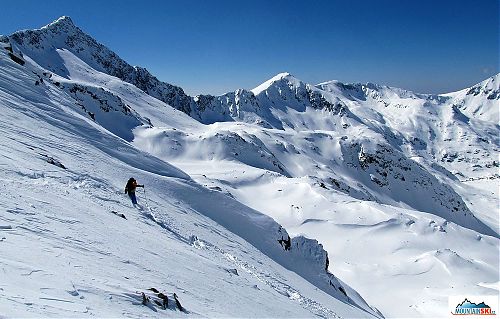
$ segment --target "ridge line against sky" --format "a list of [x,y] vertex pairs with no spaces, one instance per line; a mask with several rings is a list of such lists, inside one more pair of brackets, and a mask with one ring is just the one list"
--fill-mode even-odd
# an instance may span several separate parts
[[0,21],[0,34],[7,35],[19,30],[39,28],[64,15],[70,16],[78,27],[115,52],[130,64],[145,67],[160,80],[180,86],[190,95],[205,94],[222,94],[240,88],[251,89],[280,72],[289,72],[304,82],[314,84],[331,80],[346,82],[369,82],[412,90],[421,93],[447,93],[471,86],[499,72],[499,4],[498,0],[466,1],[437,1],[424,0],[416,2],[389,0],[348,2],[344,1],[268,1],[234,2],[226,0],[214,1],[104,1],[69,2],[49,0],[42,2],[28,2],[20,5],[10,2],[2,4],[3,17]]

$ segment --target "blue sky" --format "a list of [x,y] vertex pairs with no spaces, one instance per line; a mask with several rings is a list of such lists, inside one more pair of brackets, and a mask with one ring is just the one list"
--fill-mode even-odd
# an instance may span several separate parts
[[424,93],[442,93],[465,88],[499,72],[499,0],[468,1],[436,0],[403,1],[399,0],[355,1],[290,1],[127,1],[46,1],[6,2],[1,4],[0,34],[9,34],[17,30],[38,28],[63,15],[68,15],[83,30],[114,51],[131,64],[146,67],[161,80],[181,86],[190,95],[202,93],[220,94],[240,88],[250,89],[276,74],[286,71],[306,82],[314,84],[333,79],[345,82],[371,82],[405,88]]

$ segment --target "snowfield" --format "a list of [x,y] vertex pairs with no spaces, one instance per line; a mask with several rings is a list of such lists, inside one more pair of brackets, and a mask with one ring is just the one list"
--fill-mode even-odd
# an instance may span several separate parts
[[[497,295],[499,291],[499,127],[500,74],[459,92],[431,96],[374,84],[345,84],[334,80],[313,86],[283,72],[250,91],[243,89],[220,96],[187,96],[182,89],[160,81],[143,68],[133,67],[78,28],[65,16],[41,29],[17,32],[0,38],[0,173],[3,199],[0,208],[0,317],[295,317],[447,317],[449,295]],[[139,205],[135,208],[122,190],[131,175],[146,187],[138,190]],[[169,305],[163,308],[163,294],[168,297]],[[182,309],[173,300],[176,293]],[[143,303],[142,292],[150,299]]]

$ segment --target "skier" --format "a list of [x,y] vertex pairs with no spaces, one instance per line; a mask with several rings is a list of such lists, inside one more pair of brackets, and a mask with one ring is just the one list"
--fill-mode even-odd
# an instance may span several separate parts
[[137,204],[137,200],[135,195],[135,191],[137,187],[141,187],[144,188],[144,185],[140,185],[136,183],[138,182],[133,178],[130,178],[127,183],[125,189],[125,194],[128,194],[134,206]]

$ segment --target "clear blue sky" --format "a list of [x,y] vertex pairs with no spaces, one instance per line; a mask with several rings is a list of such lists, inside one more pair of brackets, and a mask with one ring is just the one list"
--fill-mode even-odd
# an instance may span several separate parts
[[499,0],[466,1],[454,0],[381,0],[351,1],[345,0],[291,1],[210,1],[206,0],[162,1],[61,1],[45,0],[21,2],[4,0],[1,5],[0,34],[9,34],[17,30],[38,28],[63,15],[68,15],[83,30],[114,51],[131,64],[146,67],[161,80],[181,86],[191,95],[202,93],[220,94],[239,88],[251,89],[277,73],[287,71],[304,81],[313,84],[334,79],[346,82],[372,82],[410,89],[424,93],[442,93],[467,87],[499,72]]

